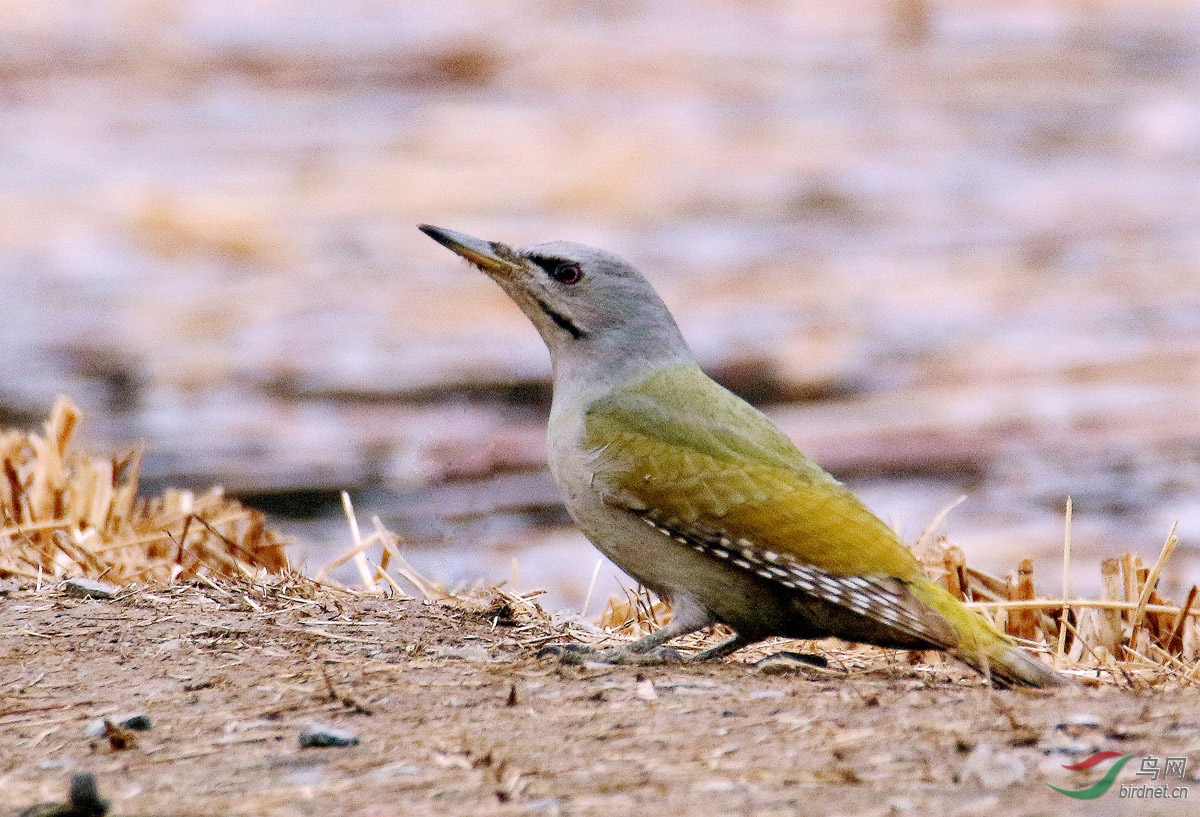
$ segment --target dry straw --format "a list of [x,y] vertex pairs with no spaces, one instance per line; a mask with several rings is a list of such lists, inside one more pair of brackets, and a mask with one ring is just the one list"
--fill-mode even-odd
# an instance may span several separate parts
[[1197,599],[1200,589],[1193,585],[1182,606],[1160,595],[1158,588],[1163,571],[1178,542],[1173,526],[1152,568],[1144,568],[1140,555],[1131,553],[1101,561],[1101,599],[1070,598],[1067,574],[1071,567],[1072,551],[1070,504],[1068,500],[1064,541],[1063,592],[1060,598],[1035,598],[1032,559],[1023,559],[1015,572],[1002,579],[965,566],[961,550],[941,538],[916,551],[930,576],[941,581],[956,596],[991,619],[999,627],[1036,650],[1053,657],[1058,666],[1083,681],[1112,681],[1133,686],[1188,685],[1200,680],[1200,634],[1197,630]]
[[138,496],[139,451],[115,457],[92,457],[77,449],[73,439],[82,414],[68,399],[58,398],[42,434],[0,430],[0,577],[39,581],[78,577],[100,578],[119,584],[134,582],[156,584],[208,576],[253,577],[261,569],[280,573],[288,568],[283,538],[266,527],[264,515],[224,496],[218,487],[202,493],[171,489],[156,497]]

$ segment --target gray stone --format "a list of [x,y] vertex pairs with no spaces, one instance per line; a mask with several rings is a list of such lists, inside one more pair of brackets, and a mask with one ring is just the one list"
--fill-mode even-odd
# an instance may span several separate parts
[[84,598],[110,599],[116,597],[121,591],[121,586],[102,581],[84,578],[73,578],[64,582],[62,590],[69,595]]
[[361,741],[353,732],[337,729],[310,721],[304,728],[299,737],[299,743],[302,748],[314,748],[345,747],[358,745]]

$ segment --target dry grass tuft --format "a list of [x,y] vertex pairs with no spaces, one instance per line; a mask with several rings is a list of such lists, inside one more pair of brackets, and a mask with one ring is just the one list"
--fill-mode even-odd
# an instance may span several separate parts
[[[1103,560],[1100,567],[1102,585],[1101,599],[1035,597],[1032,559],[1023,559],[1016,571],[1002,579],[965,566],[959,549],[941,539],[917,553],[930,576],[944,583],[952,593],[1031,648],[1049,654],[1059,668],[1081,680],[1107,680],[1131,686],[1190,685],[1200,679],[1200,633],[1197,628],[1197,597],[1200,591],[1194,584],[1181,605],[1160,595],[1157,585],[1178,541],[1173,527],[1152,567],[1144,567],[1141,555],[1133,553]],[[1063,549],[1069,554],[1069,537]]]
[[46,424],[44,435],[12,430],[0,431],[0,578],[47,580],[81,577],[102,579],[119,584],[134,582],[153,584],[211,576],[252,577],[262,569],[278,573],[288,570],[283,537],[266,527],[264,515],[224,496],[219,487],[200,494],[172,489],[157,497],[138,496],[139,452],[104,459],[79,452],[72,443],[82,413],[68,399],[59,397]]
[[[443,590],[435,583],[427,579],[408,563],[400,551],[401,538],[386,528],[378,516],[372,517],[374,532],[366,537],[362,536],[359,522],[348,493],[342,491],[342,501],[352,540],[352,547],[321,568],[314,578],[317,583],[340,587],[346,590],[355,589],[343,587],[327,575],[334,569],[351,560],[355,563],[363,591],[372,594],[383,594],[404,597],[409,596],[388,571],[393,564],[398,575],[414,588],[424,601],[455,601],[457,597]],[[377,562],[370,562],[368,551],[377,546],[381,551]]]

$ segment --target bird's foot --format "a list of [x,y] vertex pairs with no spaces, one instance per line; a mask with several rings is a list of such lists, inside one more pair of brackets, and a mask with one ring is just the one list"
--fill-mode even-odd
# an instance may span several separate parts
[[642,652],[635,652],[625,649],[600,650],[580,644],[571,643],[560,645],[548,645],[537,652],[538,657],[557,657],[562,664],[579,665],[590,663],[621,665],[658,665],[684,662],[683,655],[673,648],[661,646]]

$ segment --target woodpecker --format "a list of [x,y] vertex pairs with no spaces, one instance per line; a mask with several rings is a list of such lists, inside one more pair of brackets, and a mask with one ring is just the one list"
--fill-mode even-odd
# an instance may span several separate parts
[[549,466],[572,518],[595,546],[631,577],[671,602],[674,616],[665,627],[599,658],[611,660],[661,651],[670,640],[721,623],[733,629],[734,637],[695,656],[695,660],[717,659],[772,635],[806,640],[831,636],[891,648],[944,650],[1001,685],[1052,686],[1070,681],[1021,648],[930,578],[898,536],[850,491],[803,453],[762,413],[704,375],[665,304],[644,277],[613,253],[561,240],[518,249],[423,224],[420,230],[488,274],[524,311],[550,349],[553,371],[553,398],[548,427]]

